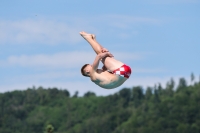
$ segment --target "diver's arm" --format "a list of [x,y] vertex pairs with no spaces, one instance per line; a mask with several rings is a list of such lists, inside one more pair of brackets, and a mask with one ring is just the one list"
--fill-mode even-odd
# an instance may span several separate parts
[[94,73],[95,73],[99,65],[99,63],[101,60],[102,59],[107,56],[113,57],[114,56],[110,53],[108,52],[104,52],[106,53],[101,53],[97,55],[93,63],[92,68],[90,72],[90,76],[91,78],[94,77]]

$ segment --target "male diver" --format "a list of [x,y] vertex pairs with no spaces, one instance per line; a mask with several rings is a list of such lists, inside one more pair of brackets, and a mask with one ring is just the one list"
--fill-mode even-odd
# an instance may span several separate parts
[[[131,68],[120,61],[116,60],[113,56],[107,49],[102,47],[96,40],[95,35],[86,33],[87,32],[80,32],[80,35],[90,44],[97,55],[93,63],[94,64],[86,64],[81,68],[81,72],[83,76],[90,77],[91,81],[98,85],[99,86],[106,89],[112,89],[120,86],[121,85],[130,77],[131,73]],[[105,65],[101,68],[103,69],[98,69],[99,64],[100,61]]]

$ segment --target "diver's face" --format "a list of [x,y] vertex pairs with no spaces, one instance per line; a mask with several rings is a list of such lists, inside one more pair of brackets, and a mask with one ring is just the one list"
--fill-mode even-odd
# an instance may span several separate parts
[[90,71],[92,67],[92,65],[87,65],[84,70],[85,74],[89,76],[90,75]]

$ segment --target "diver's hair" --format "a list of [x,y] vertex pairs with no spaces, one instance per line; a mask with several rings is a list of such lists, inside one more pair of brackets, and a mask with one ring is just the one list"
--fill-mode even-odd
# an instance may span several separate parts
[[83,76],[89,77],[91,76],[86,75],[84,72],[85,67],[86,67],[90,64],[86,64],[82,66],[84,67],[81,68],[81,72]]

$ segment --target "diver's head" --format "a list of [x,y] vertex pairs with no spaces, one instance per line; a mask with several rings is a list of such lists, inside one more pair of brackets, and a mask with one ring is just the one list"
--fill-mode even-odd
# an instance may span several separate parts
[[82,66],[84,67],[81,68],[81,72],[83,76],[90,77],[90,71],[92,67],[90,64],[86,64]]

